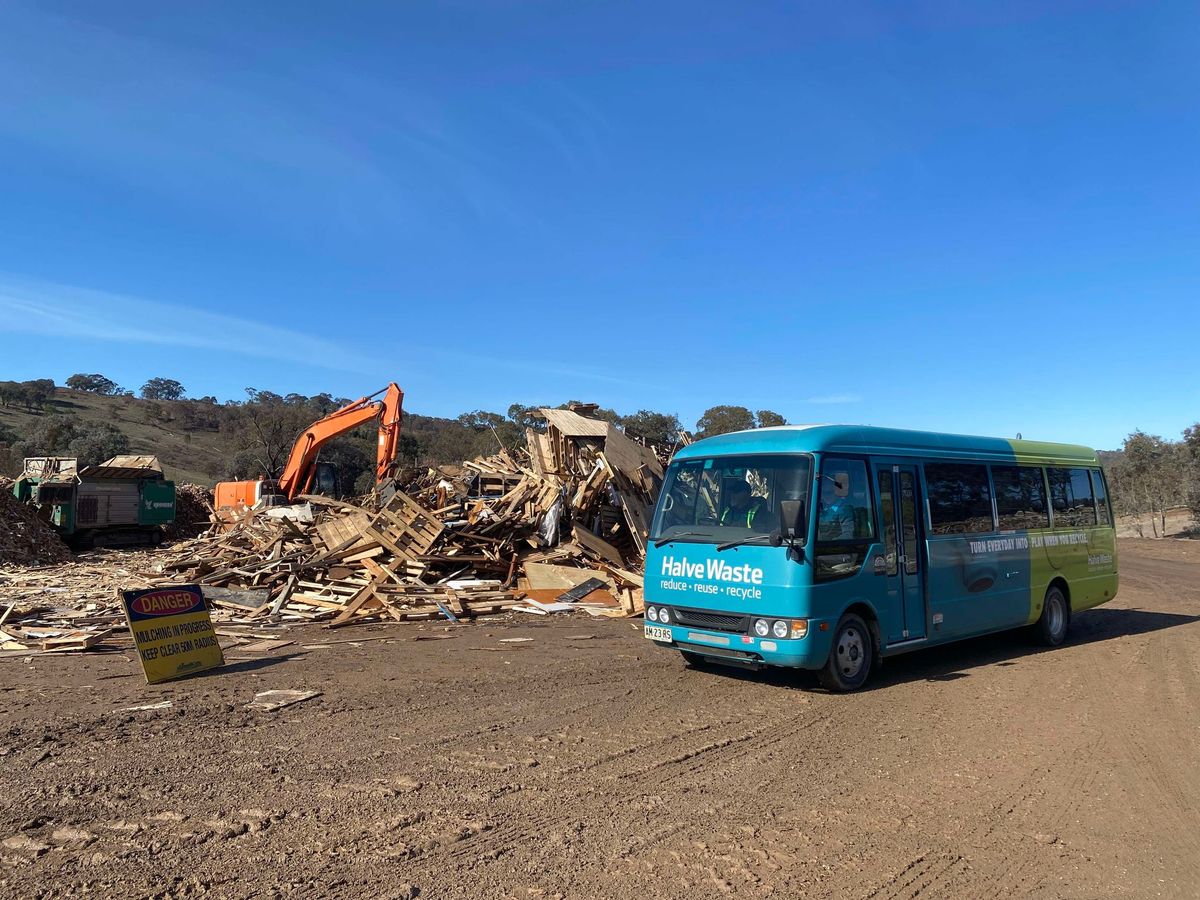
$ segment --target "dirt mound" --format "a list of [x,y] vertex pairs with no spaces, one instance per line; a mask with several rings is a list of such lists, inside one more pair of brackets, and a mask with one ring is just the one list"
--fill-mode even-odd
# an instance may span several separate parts
[[176,513],[174,522],[166,527],[166,539],[172,541],[193,538],[204,532],[211,525],[210,516],[212,507],[213,493],[210,489],[196,484],[185,483],[176,486]]
[[54,529],[39,517],[34,507],[20,502],[11,494],[11,482],[0,478],[0,565],[31,565],[48,564],[67,561],[71,558],[70,552]]

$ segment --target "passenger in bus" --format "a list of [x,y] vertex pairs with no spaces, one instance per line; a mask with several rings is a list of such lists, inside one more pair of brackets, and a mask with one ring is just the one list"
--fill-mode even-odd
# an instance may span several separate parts
[[825,540],[853,539],[855,535],[855,520],[854,509],[849,497],[849,473],[837,472],[833,476],[822,479],[822,493],[818,519],[818,539]]
[[738,479],[729,481],[727,489],[728,504],[721,516],[721,524],[736,527],[754,528],[756,520],[762,512],[763,504],[762,498],[752,497],[749,485],[744,481]]

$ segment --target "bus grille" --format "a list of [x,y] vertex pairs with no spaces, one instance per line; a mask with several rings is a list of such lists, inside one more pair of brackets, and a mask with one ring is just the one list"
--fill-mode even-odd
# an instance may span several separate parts
[[674,621],[681,625],[719,631],[735,633],[746,633],[749,627],[750,617],[746,615],[740,615],[707,611],[680,609],[673,609]]

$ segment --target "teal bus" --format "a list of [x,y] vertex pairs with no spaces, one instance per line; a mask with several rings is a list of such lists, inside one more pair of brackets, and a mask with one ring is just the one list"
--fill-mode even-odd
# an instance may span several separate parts
[[835,692],[858,689],[887,656],[1025,625],[1042,644],[1061,645],[1074,615],[1115,597],[1118,579],[1115,532],[1104,474],[1094,451],[1083,446],[856,426],[819,425],[767,428],[715,436],[682,449],[669,465],[653,519],[645,569],[645,636],[661,647],[679,651],[689,662],[816,669],[822,684]]

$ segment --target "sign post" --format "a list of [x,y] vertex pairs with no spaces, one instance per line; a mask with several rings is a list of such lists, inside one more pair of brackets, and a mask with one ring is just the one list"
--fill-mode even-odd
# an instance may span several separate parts
[[224,665],[223,655],[213,628],[208,607],[199,585],[182,585],[123,592],[123,607],[148,683],[159,683]]

